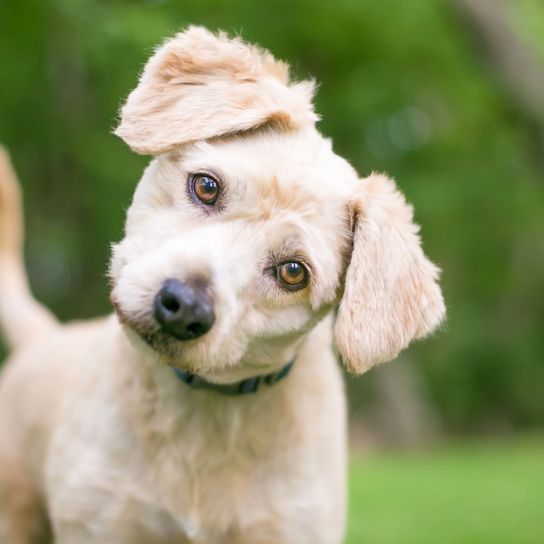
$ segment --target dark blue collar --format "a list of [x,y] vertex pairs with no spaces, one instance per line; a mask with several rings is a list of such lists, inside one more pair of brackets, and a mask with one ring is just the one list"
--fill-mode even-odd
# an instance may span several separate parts
[[278,371],[273,373],[258,376],[250,378],[231,384],[215,384],[207,381],[195,374],[190,373],[178,368],[173,369],[178,378],[194,389],[205,389],[226,395],[242,395],[257,392],[262,385],[271,386],[280,381],[288,375],[295,361],[292,360]]

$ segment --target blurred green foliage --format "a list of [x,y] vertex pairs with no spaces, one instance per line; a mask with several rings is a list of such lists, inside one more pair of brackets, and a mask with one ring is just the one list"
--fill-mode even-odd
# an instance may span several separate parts
[[[0,141],[10,148],[24,187],[28,234],[27,261],[35,294],[64,319],[87,317],[109,310],[106,268],[110,241],[121,238],[124,212],[147,159],[134,155],[111,134],[119,104],[136,83],[139,71],[157,43],[192,22],[240,34],[292,63],[296,77],[314,76],[320,84],[316,107],[323,117],[321,131],[333,138],[336,151],[350,159],[363,176],[374,169],[392,174],[415,206],[427,253],[443,267],[443,285],[449,312],[448,325],[432,339],[411,348],[418,367],[428,383],[432,401],[449,430],[477,430],[488,427],[519,428],[544,423],[544,166],[538,159],[532,128],[482,63],[475,46],[448,1],[344,0],[324,4],[309,0],[232,1],[223,3],[208,0],[0,0]],[[510,5],[513,24],[544,62],[544,8],[538,0],[524,0]],[[350,389],[354,396],[362,395],[363,381]]]

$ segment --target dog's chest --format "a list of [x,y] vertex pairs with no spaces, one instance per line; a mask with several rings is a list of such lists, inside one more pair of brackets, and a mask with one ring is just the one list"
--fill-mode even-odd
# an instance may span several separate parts
[[[156,467],[156,489],[160,494],[162,506],[180,532],[191,543],[231,542],[242,543],[251,534],[259,533],[274,534],[279,538],[279,533],[284,531],[293,512],[298,512],[298,523],[303,522],[303,517],[314,517],[313,512],[320,509],[317,502],[326,498],[317,489],[312,498],[308,499],[308,488],[313,485],[302,466],[297,464],[300,456],[269,454],[261,451],[259,455],[241,448],[227,452],[221,447],[213,447],[205,451],[189,448],[184,455],[175,455],[169,459],[164,459],[163,467]],[[178,472],[173,471],[174,465],[178,466]],[[247,542],[257,542],[254,537]]]
[[305,542],[310,540],[287,537],[294,527],[310,527],[319,525],[319,517],[327,517],[331,499],[331,481],[315,476],[323,473],[323,460],[329,457],[327,444],[314,442],[313,438],[299,428],[294,435],[285,429],[283,418],[277,412],[273,417],[259,416],[257,424],[231,414],[223,414],[226,418],[206,416],[206,421],[187,415],[178,429],[177,436],[162,444],[150,444],[148,461],[137,465],[150,467],[145,481],[145,494],[154,496],[162,514],[168,517],[169,533],[185,537],[187,541],[196,544],[260,542]]
[[[142,478],[140,489],[134,489],[124,497],[114,497],[118,508],[122,501],[126,506],[121,509],[131,513],[140,529],[141,542],[208,544],[219,543],[224,544],[299,542],[307,542],[288,535],[301,526],[312,527],[319,523],[319,514],[330,499],[319,482],[313,482],[301,469],[285,466],[280,462],[281,473],[265,460],[261,463],[239,456],[226,456],[219,465],[207,458],[190,467],[177,455],[175,459],[165,460],[164,467],[154,467],[152,479]],[[176,473],[166,466],[181,461]],[[129,486],[122,486],[127,492]]]
[[[174,394],[148,395],[140,391],[123,404],[107,403],[113,409],[103,410],[85,404],[86,412],[69,418],[55,436],[49,469],[50,490],[56,519],[70,526],[74,520],[85,520],[85,526],[102,542],[201,544],[316,544],[337,542],[343,523],[344,434],[341,386],[334,374],[324,378],[328,389],[315,388],[316,394],[295,387],[296,395],[282,395],[282,383],[272,390],[274,397],[256,396],[243,405],[243,398],[229,403],[199,395],[189,396],[188,390],[175,387]],[[66,466],[70,467],[71,478],[66,478]],[[331,363],[331,373],[337,370]]]

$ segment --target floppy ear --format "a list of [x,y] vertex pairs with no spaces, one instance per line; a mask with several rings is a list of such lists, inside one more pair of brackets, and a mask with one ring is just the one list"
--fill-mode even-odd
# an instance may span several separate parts
[[413,210],[396,187],[394,182],[382,175],[374,174],[362,181],[361,193],[354,204],[354,235],[352,257],[346,274],[345,287],[335,326],[336,343],[341,356],[350,371],[361,374],[376,364],[392,359],[413,340],[425,336],[439,325],[446,313],[441,291],[437,283],[439,269],[423,254],[418,233],[419,227],[413,223]]
[[318,118],[313,111],[312,101],[315,83],[308,81],[290,85],[287,65],[274,59],[268,52],[247,44],[236,38],[229,38],[223,33],[215,35],[201,27],[190,27],[184,32],[178,34],[159,48],[147,63],[137,87],[129,96],[120,113],[120,123],[115,131],[136,153],[156,155],[165,152],[180,144],[252,129],[271,122],[287,128],[297,128],[305,124],[314,123]]

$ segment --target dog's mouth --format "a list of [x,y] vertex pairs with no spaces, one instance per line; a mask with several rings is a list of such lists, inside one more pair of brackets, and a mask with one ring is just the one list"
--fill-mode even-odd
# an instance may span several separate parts
[[192,346],[198,340],[187,341],[183,342],[163,332],[159,329],[151,330],[147,330],[140,325],[126,320],[121,321],[129,339],[139,344],[143,349],[142,342],[148,348],[152,350],[159,361],[169,366],[180,368],[188,372],[194,372],[192,365],[188,364],[184,355],[186,349]]
[[161,360],[172,366],[181,367],[187,371],[193,371],[185,364],[180,366],[181,352],[182,348],[188,348],[194,345],[197,339],[182,341],[165,332],[160,328],[160,324],[154,320],[152,316],[142,316],[138,318],[131,316],[124,311],[119,303],[112,298],[112,302],[116,315],[130,338],[137,339],[142,342],[149,348],[154,351]]
[[144,332],[137,330],[129,325],[132,331],[136,333],[139,338],[149,347],[156,352],[162,357],[169,359],[177,358],[179,355],[180,345],[180,341],[160,331],[150,332]]
[[120,324],[130,331],[152,349],[160,353],[165,353],[171,350],[168,346],[173,343],[173,339],[161,331],[158,323],[155,322],[151,316],[143,316],[139,318],[134,318],[124,311],[119,302],[113,296],[109,296],[115,312],[119,320]]

